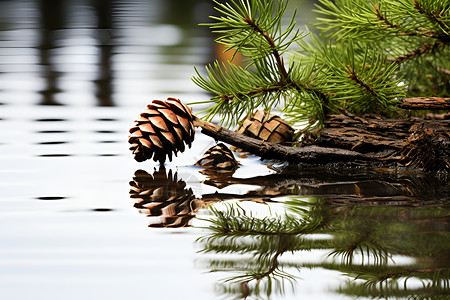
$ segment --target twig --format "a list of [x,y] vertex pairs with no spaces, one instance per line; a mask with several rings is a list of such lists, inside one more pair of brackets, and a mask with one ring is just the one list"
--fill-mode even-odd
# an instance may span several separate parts
[[450,110],[450,98],[434,97],[416,97],[414,98],[405,98],[401,99],[400,107],[405,109],[418,110]]
[[438,47],[442,47],[446,44],[440,41],[437,41],[433,43],[429,43],[416,49],[416,50],[410,52],[389,61],[392,62],[401,63],[411,58],[414,58],[419,56],[425,53],[430,52],[434,49]]
[[424,9],[417,0],[415,0],[414,3],[415,8],[421,13],[427,16],[428,19],[435,23],[439,24],[439,26],[443,29],[441,30],[446,30],[446,31],[450,29],[448,25],[441,20],[441,19],[437,17],[434,11],[430,12]]
[[374,95],[378,94],[377,93],[377,91],[372,87],[361,79],[356,73],[350,66],[351,65],[347,65],[348,72],[349,74],[348,78],[349,78],[354,81],[359,85],[364,88],[368,91]]
[[255,31],[264,37],[265,39],[268,43],[276,60],[280,73],[281,71],[282,77],[282,82],[284,81],[289,82],[291,81],[287,71],[285,68],[284,64],[283,59],[280,54],[272,37],[270,37],[268,33],[262,30],[260,26],[253,21],[255,20],[253,20],[248,17],[245,20],[253,29]]

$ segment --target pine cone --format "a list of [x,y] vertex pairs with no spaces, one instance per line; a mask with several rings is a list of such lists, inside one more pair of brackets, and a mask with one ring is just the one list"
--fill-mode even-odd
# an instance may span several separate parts
[[187,226],[189,221],[195,217],[195,213],[203,204],[202,200],[195,199],[192,189],[186,189],[186,183],[182,180],[177,180],[177,172],[173,175],[170,169],[167,175],[164,167],[159,170],[154,172],[152,176],[145,171],[141,170],[136,171],[132,181],[130,181],[130,198],[136,201],[134,205],[140,212],[152,218],[154,222],[149,225],[151,227],[182,227]]
[[235,171],[238,166],[238,163],[234,157],[233,153],[223,144],[219,143],[206,151],[201,159],[196,162],[195,166],[205,167],[203,168],[218,171],[224,171],[226,172]]
[[247,117],[242,123],[236,132],[255,138],[265,141],[277,143],[282,143],[291,142],[293,138],[294,133],[294,129],[284,120],[280,117],[274,114],[268,114],[262,110],[258,110],[252,117]]
[[135,160],[141,162],[153,158],[154,161],[158,161],[164,163],[167,155],[171,161],[173,152],[176,156],[178,151],[184,152],[186,142],[190,148],[193,140],[195,132],[193,124],[193,117],[190,109],[178,99],[172,98],[167,98],[167,100],[153,100],[151,104],[147,105],[147,109],[143,111],[135,122],[135,126],[130,129],[130,134],[128,142],[131,144],[130,148],[133,152]]

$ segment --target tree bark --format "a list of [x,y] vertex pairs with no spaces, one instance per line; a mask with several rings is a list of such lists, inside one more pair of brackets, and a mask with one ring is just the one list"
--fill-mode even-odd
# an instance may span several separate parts
[[400,107],[405,109],[418,110],[450,110],[450,98],[432,97],[417,97],[415,98],[405,98],[401,99]]
[[354,151],[343,149],[323,147],[319,147],[314,145],[309,145],[302,147],[295,147],[287,146],[275,143],[267,142],[246,136],[217,125],[201,120],[197,117],[194,117],[194,126],[201,127],[203,133],[216,139],[230,144],[256,155],[266,158],[270,158],[291,161],[310,163],[329,163],[338,161],[357,162],[361,162],[372,161],[372,158],[360,153]]
[[320,165],[338,163],[348,165],[361,165],[375,167],[403,167],[420,169],[425,171],[438,170],[450,170],[450,120],[424,120],[416,118],[411,118],[403,120],[382,118],[376,115],[355,116],[350,114],[329,115],[320,136],[296,147],[277,144],[251,138],[211,123],[203,121],[195,117],[194,125],[202,128],[202,132],[216,139],[228,143],[251,153],[262,157],[283,160],[298,163]]

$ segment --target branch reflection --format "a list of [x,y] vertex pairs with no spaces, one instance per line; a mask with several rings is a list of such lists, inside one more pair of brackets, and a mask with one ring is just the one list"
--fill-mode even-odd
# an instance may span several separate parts
[[[328,204],[324,198],[307,198],[293,197],[285,204],[288,212],[285,216],[276,216],[259,219],[253,217],[239,206],[229,206],[225,209],[219,210],[213,207],[214,218],[210,220],[210,233],[198,240],[203,252],[213,254],[200,259],[204,267],[214,272],[222,272],[228,274],[226,278],[218,284],[218,292],[227,294],[232,298],[260,297],[265,294],[268,298],[273,294],[284,294],[286,284],[294,286],[297,277],[302,273],[295,271],[303,268],[314,269],[318,268],[336,271],[349,278],[335,293],[345,294],[354,297],[396,297],[423,298],[444,297],[450,294],[450,273],[449,210],[432,207],[390,207],[382,206],[374,207],[356,206],[352,207]],[[313,263],[296,259],[302,252],[325,249],[329,252],[328,257]],[[410,257],[412,263],[399,265],[394,262],[399,255]],[[311,238],[313,234],[326,234],[321,238]],[[288,255],[293,261],[283,260],[283,255]],[[419,287],[414,281],[422,282]]]
[[[213,216],[208,219],[208,233],[197,240],[203,254],[199,260],[201,266],[209,271],[226,273],[225,279],[216,284],[217,292],[232,299],[241,298],[268,298],[275,294],[285,294],[287,288],[296,286],[302,268],[338,271],[344,279],[341,286],[331,292],[357,297],[398,297],[421,298],[444,297],[450,295],[450,236],[448,178],[401,175],[380,177],[380,174],[338,174],[316,169],[298,171],[294,174],[285,169],[275,174],[244,179],[233,177],[233,173],[207,173],[208,178],[204,183],[219,188],[236,184],[260,187],[242,194],[224,193],[219,192],[195,196],[182,179],[178,179],[176,173],[160,168],[151,175],[139,169],[130,183],[131,197],[140,211],[148,216],[160,218],[149,226],[170,227],[187,226],[200,207],[209,207]],[[271,206],[273,202],[283,205],[284,213],[280,215],[255,216],[236,200],[251,201]],[[306,251],[317,258],[317,250],[327,251],[328,256],[318,258],[316,262],[304,261]],[[398,257],[408,257],[408,263],[397,264]]]

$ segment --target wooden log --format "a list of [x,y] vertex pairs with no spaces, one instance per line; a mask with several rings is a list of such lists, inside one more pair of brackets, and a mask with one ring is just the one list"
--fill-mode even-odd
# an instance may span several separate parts
[[417,133],[423,131],[433,132],[438,135],[450,132],[450,120],[425,120],[416,118],[400,119],[394,119],[382,118],[377,115],[369,115],[357,116],[350,114],[342,114],[338,115],[329,115],[325,123],[325,129],[321,132],[320,136],[315,142],[316,145],[324,147],[332,147],[346,149],[366,153],[393,151],[399,151],[408,145],[408,139],[413,133]]
[[295,147],[266,142],[245,136],[217,125],[194,118],[194,125],[202,128],[202,132],[216,139],[230,144],[261,157],[283,160],[298,163],[321,165],[332,163],[343,163],[347,165],[361,165],[375,167],[377,166],[419,168],[427,171],[432,170],[450,170],[450,120],[424,120],[416,118],[411,118],[403,120],[389,119],[374,115],[355,116],[347,113],[347,115],[329,115],[325,123],[326,128],[321,131],[320,136],[311,143]]
[[348,114],[346,115],[330,115],[325,123],[326,127],[321,133],[320,137],[315,141],[315,145],[323,147],[333,147],[355,151],[380,160],[387,164],[396,164],[407,167],[420,168],[427,170],[442,169],[450,170],[450,120],[425,120],[416,118],[402,119],[384,119],[378,116],[367,115],[360,117]]
[[432,97],[416,97],[414,98],[405,98],[401,99],[400,107],[404,109],[419,110],[450,110],[450,98]]
[[230,144],[256,155],[266,158],[270,158],[289,161],[311,163],[351,162],[355,163],[362,162],[372,161],[375,159],[365,155],[354,151],[343,149],[323,147],[312,145],[301,147],[293,147],[264,141],[249,137],[214,124],[201,120],[197,117],[194,117],[194,126],[201,127],[203,133],[216,139]]

